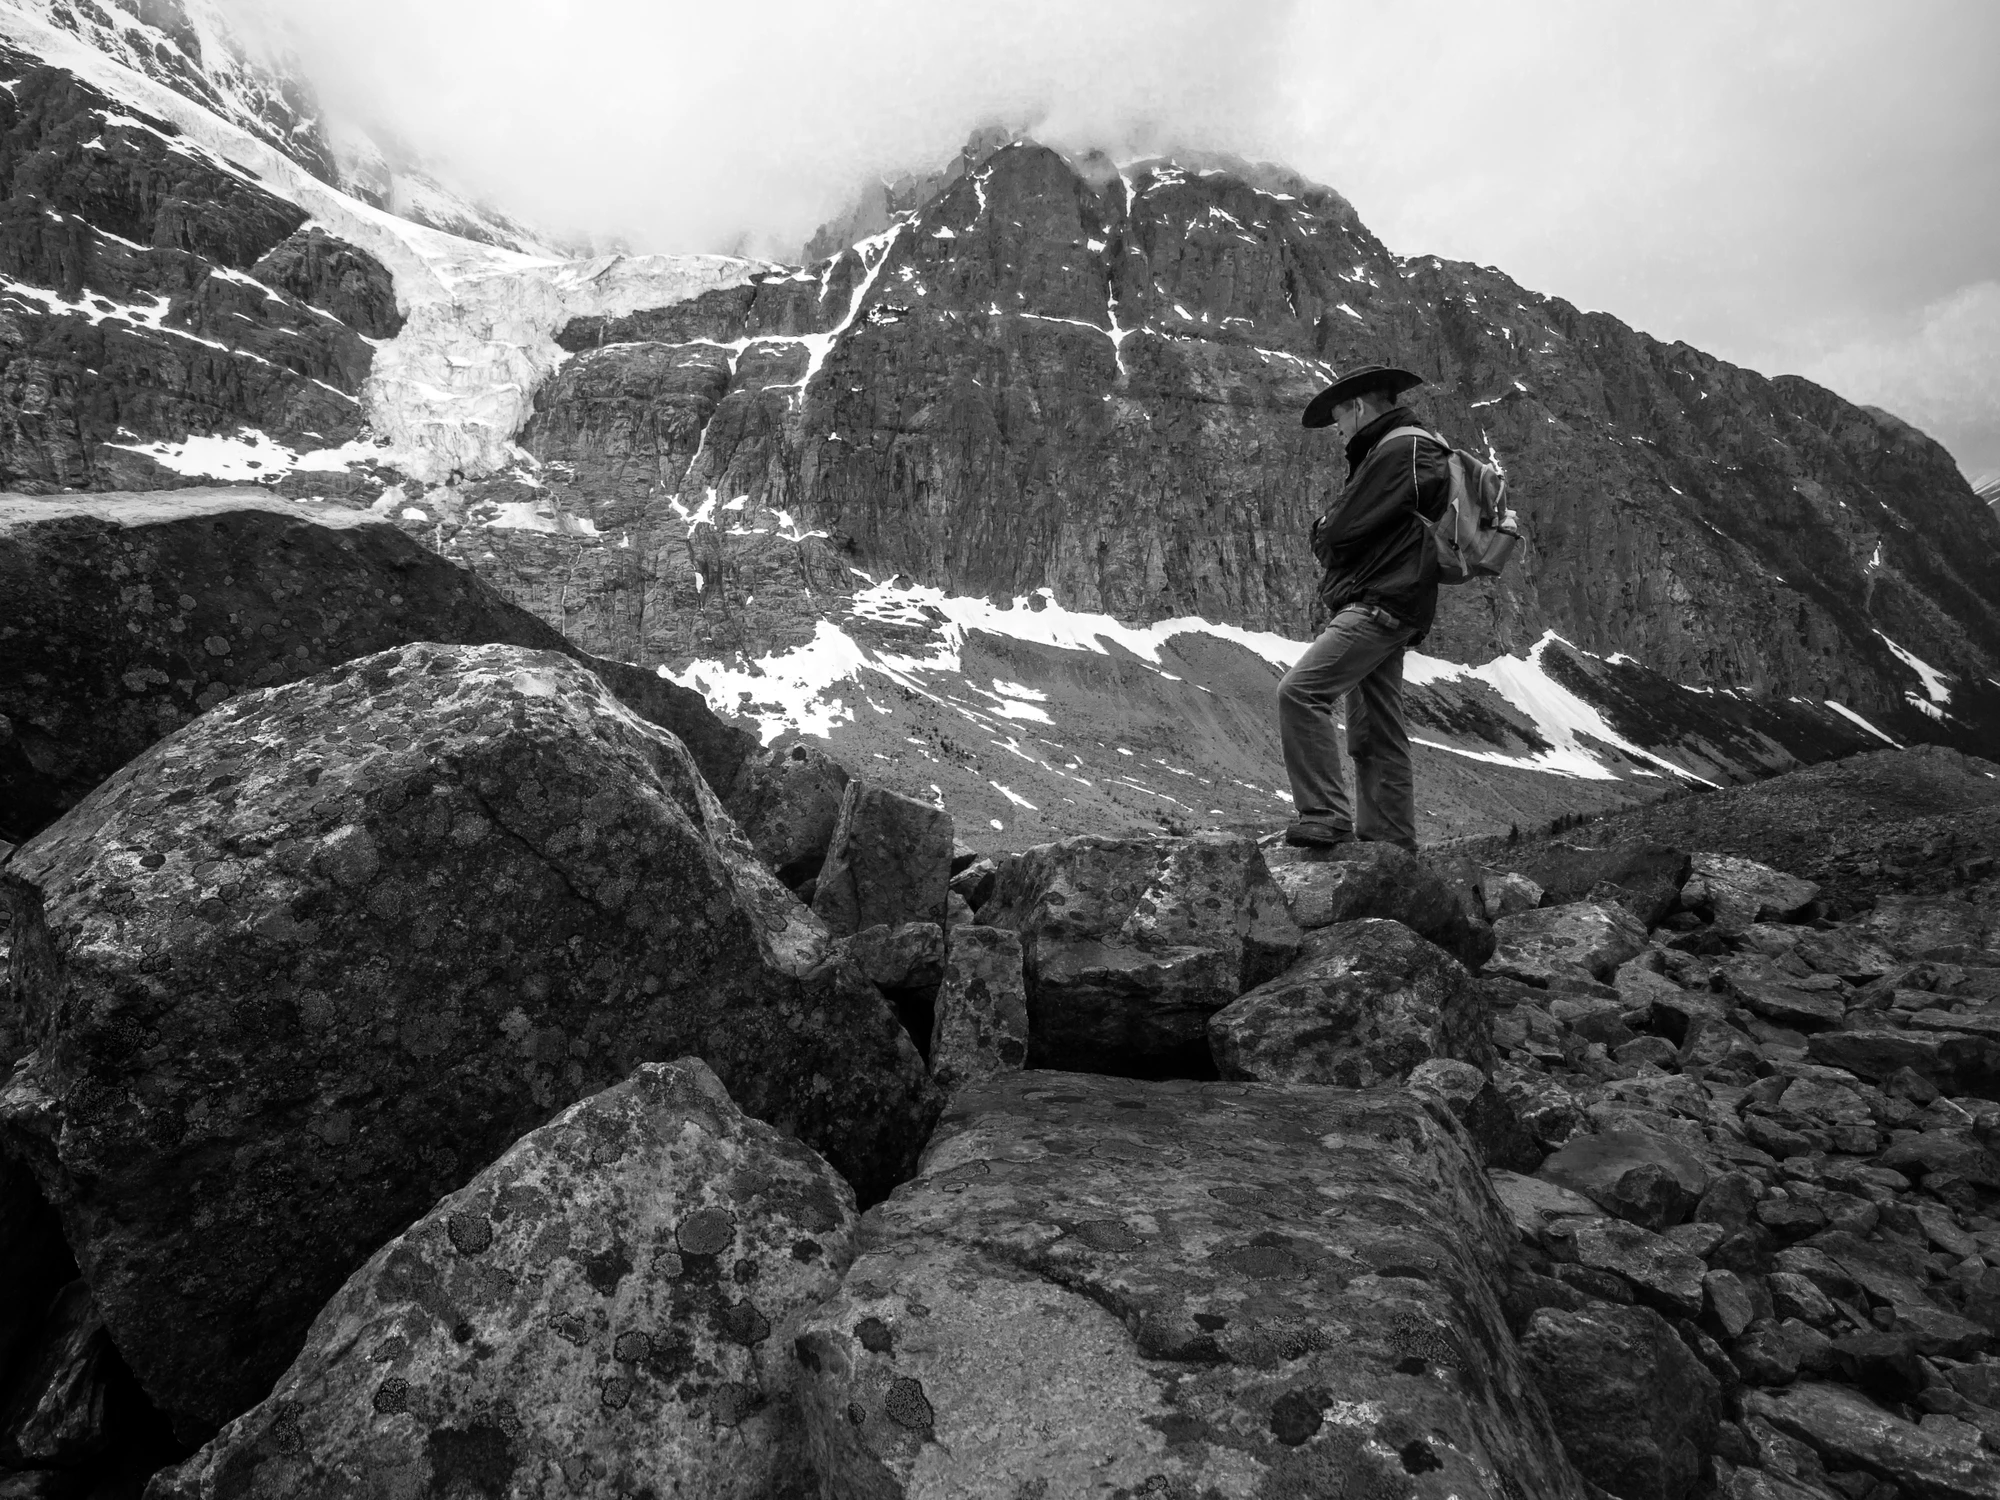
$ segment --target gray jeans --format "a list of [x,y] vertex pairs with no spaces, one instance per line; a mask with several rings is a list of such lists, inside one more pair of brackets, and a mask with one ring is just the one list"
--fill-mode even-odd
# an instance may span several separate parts
[[[1298,821],[1334,833],[1416,848],[1413,778],[1402,696],[1404,647],[1411,630],[1375,606],[1351,605],[1343,609],[1282,680],[1277,693],[1283,752]],[[1341,772],[1332,710],[1343,695],[1348,697],[1347,743],[1355,768],[1357,806],[1352,815]]]

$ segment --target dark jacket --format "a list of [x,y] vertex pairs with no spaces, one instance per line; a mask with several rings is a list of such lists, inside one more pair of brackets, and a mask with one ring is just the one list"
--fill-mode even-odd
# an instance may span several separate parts
[[1415,629],[1409,645],[1422,643],[1436,611],[1438,568],[1435,547],[1421,521],[1435,521],[1449,501],[1448,449],[1433,437],[1400,437],[1384,444],[1384,435],[1399,427],[1419,425],[1409,409],[1398,406],[1362,428],[1347,444],[1349,477],[1330,509],[1313,524],[1312,547],[1324,570],[1319,595],[1330,614],[1355,603],[1378,606]]

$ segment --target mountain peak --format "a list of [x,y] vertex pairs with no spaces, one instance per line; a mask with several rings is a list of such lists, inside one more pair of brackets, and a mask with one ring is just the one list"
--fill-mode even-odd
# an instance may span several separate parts
[[235,26],[214,0],[104,0],[104,4],[73,4],[66,0],[12,0],[12,9],[27,21],[67,34],[118,65],[171,90],[277,150],[320,181],[398,217],[480,243],[540,256],[560,256],[549,238],[449,188],[435,167],[386,131],[328,117],[295,57],[277,40],[277,33]]

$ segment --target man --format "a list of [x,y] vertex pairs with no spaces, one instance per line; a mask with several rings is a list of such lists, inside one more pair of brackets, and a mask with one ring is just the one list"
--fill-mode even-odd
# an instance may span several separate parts
[[[1441,516],[1449,499],[1448,448],[1429,434],[1392,433],[1418,424],[1398,398],[1423,378],[1400,368],[1368,364],[1338,379],[1306,406],[1303,426],[1335,428],[1345,445],[1349,476],[1339,495],[1313,526],[1312,547],[1324,570],[1319,593],[1332,622],[1281,681],[1278,693],[1281,740],[1296,813],[1284,841],[1302,847],[1334,847],[1360,840],[1416,848],[1413,778],[1402,698],[1403,651],[1424,640],[1435,612],[1439,574],[1435,547],[1424,524]],[[1340,770],[1332,710],[1344,694],[1349,699],[1347,737],[1357,784],[1352,812]]]

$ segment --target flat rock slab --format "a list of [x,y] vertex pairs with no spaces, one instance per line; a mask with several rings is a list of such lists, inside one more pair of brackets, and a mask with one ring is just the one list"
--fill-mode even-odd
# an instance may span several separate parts
[[634,715],[592,674],[554,652],[418,644],[283,687],[239,695],[152,748],[11,857],[0,882],[35,950],[19,998],[36,1052],[0,1093],[0,1140],[34,1169],[120,1350],[156,1403],[197,1432],[238,1414],[270,1389],[328,1296],[388,1237],[565,1104],[622,1080],[638,1063],[698,1052],[748,1110],[819,1148],[865,1195],[885,1193],[912,1165],[939,1104],[919,1056],[886,1002],[749,850],[677,739]]
[[739,1111],[708,1067],[691,1058],[641,1067],[628,1081],[569,1107],[389,1242],[346,1282],[315,1321],[305,1347],[270,1394],[177,1471],[154,1479],[149,1500],[364,1500],[393,1495],[694,1495],[735,1500],[805,1492],[788,1320],[833,1293],[849,1260],[856,1217],[851,1189],[811,1151]]
[[1610,1213],[1647,1229],[1659,1230],[1681,1222],[1708,1186],[1709,1173],[1700,1160],[1678,1143],[1652,1131],[1627,1128],[1575,1136],[1541,1164],[1539,1177],[1589,1198]]
[[927,1150],[919,1177],[864,1217],[860,1253],[838,1297],[808,1317],[797,1348],[816,1462],[836,1496],[993,1497],[1143,1494],[1210,1496],[1580,1497],[1581,1488],[1527,1383],[1495,1295],[1512,1228],[1443,1107],[1403,1093],[1178,1081],[1146,1083],[1031,1071],[964,1089]]
[[2000,1460],[1978,1443],[1975,1429],[1972,1442],[1954,1442],[1883,1409],[1855,1390],[1827,1383],[1803,1382],[1784,1390],[1748,1392],[1743,1399],[1743,1411],[1814,1447],[1831,1469],[1861,1469],[1886,1476],[1907,1492],[1937,1500],[2000,1500]]

